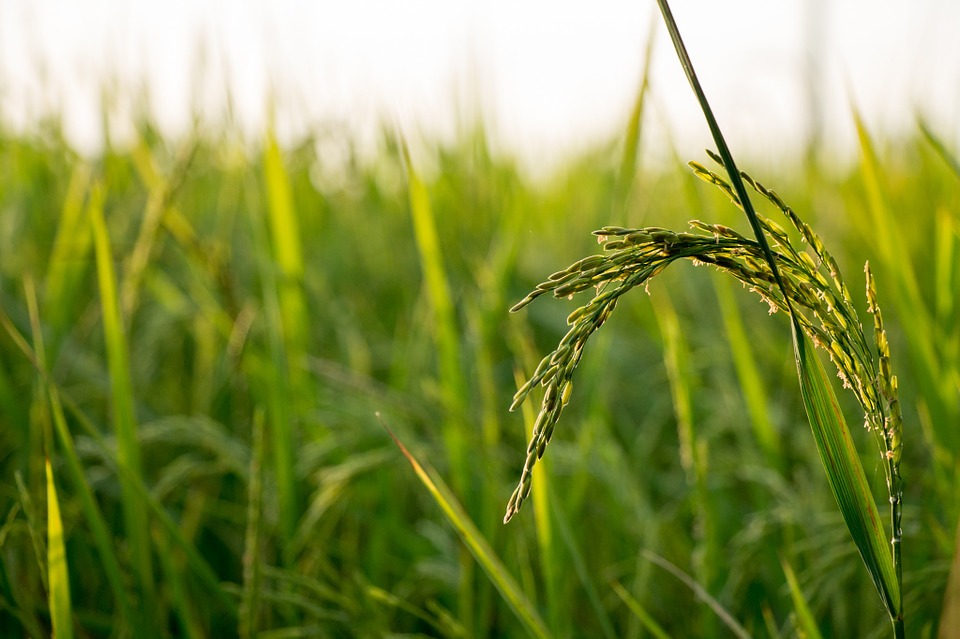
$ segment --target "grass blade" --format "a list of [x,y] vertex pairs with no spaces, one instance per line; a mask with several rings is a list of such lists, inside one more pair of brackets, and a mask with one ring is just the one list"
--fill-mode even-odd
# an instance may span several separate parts
[[843,417],[826,373],[811,344],[802,332],[794,331],[795,356],[798,364],[801,393],[827,479],[848,529],[888,612],[896,625],[898,620],[902,631],[902,606],[900,589],[881,519],[849,430]]
[[[561,611],[558,597],[562,584],[560,565],[557,555],[557,547],[552,519],[552,504],[548,494],[550,486],[550,461],[545,459],[533,469],[532,503],[537,545],[543,577],[547,612],[551,630],[556,634],[560,635]],[[532,437],[534,432],[535,416],[530,402],[524,402],[521,407],[522,415],[528,437]],[[515,373],[517,387],[521,386],[524,380],[519,368]]]
[[[124,586],[120,563],[111,540],[109,530],[88,482],[65,417],[56,387],[48,382],[49,374],[35,291],[31,279],[27,278],[25,282],[25,290],[34,346],[34,360],[38,373],[38,380],[42,393],[48,401],[53,428],[60,445],[60,453],[65,463],[65,470],[80,498],[81,510],[93,536],[103,570],[112,590],[120,613],[118,626],[125,626],[134,620],[134,610]],[[15,329],[4,314],[0,310],[0,321],[9,333]],[[18,333],[15,338],[26,346],[25,340]],[[53,441],[46,444],[47,450],[54,451]],[[90,234],[89,225],[85,225],[87,229],[86,234]]]
[[958,523],[952,558],[940,613],[938,639],[951,639],[952,634],[956,628],[960,628],[960,525]]
[[40,569],[41,582],[45,590],[49,592],[48,576],[49,572],[46,562],[47,558],[47,553],[43,535],[40,512],[34,503],[21,473],[17,471],[14,476],[20,500],[20,505],[23,510],[31,543],[35,558]]
[[422,466],[390,429],[384,423],[383,425],[413,469],[417,477],[440,507],[444,515],[457,532],[504,599],[531,635],[540,638],[549,638],[550,634],[535,608],[525,595],[479,530],[456,499],[453,494],[436,472]]
[[[470,491],[470,460],[466,435],[460,426],[466,421],[466,384],[461,367],[461,353],[456,315],[449,280],[440,245],[436,223],[426,186],[415,169],[405,140],[401,139],[400,146],[408,183],[409,203],[423,278],[430,304],[438,364],[439,385],[445,414],[442,430],[449,458],[454,493],[465,495]],[[461,581],[458,613],[466,628],[473,628],[472,618],[477,607],[473,590],[473,563],[464,551],[461,555]]]
[[283,162],[278,144],[272,133],[267,136],[263,158],[266,188],[268,199],[269,224],[273,247],[273,256],[279,268],[279,295],[287,353],[293,367],[302,367],[306,355],[308,328],[306,303],[303,292],[304,264],[300,240],[301,234],[294,204],[290,179]]
[[121,565],[111,540],[109,529],[84,473],[83,467],[75,448],[72,436],[69,431],[61,402],[56,388],[48,385],[48,395],[51,406],[54,426],[60,446],[73,487],[79,493],[83,515],[90,529],[102,564],[102,568],[113,592],[119,611],[119,625],[127,626],[135,619],[134,609],[123,583],[123,576]]
[[615,205],[622,208],[625,214],[627,207],[627,199],[634,181],[637,168],[638,155],[640,148],[643,121],[649,88],[650,72],[656,38],[656,20],[651,20],[644,57],[644,63],[640,86],[636,96],[625,133],[622,155],[616,184]]
[[44,316],[53,333],[49,350],[50,361],[55,362],[61,338],[76,316],[76,303],[81,297],[83,279],[89,267],[89,254],[92,242],[91,228],[84,214],[84,197],[91,179],[91,170],[88,164],[80,164],[74,169],[63,204],[59,223],[51,252],[45,281]]
[[695,581],[692,577],[664,558],[650,551],[646,550],[642,553],[645,558],[669,572],[690,589],[696,596],[707,604],[734,635],[741,639],[750,639],[751,635],[703,586]]
[[940,137],[935,134],[925,119],[919,117],[918,122],[918,126],[923,136],[936,153],[958,179],[960,179],[960,161],[950,151],[946,146]]
[[794,571],[791,565],[785,557],[781,556],[781,563],[787,582],[790,591],[799,625],[799,629],[805,639],[822,639],[822,636]]
[[[738,200],[750,223],[756,239],[790,313],[795,355],[804,405],[830,485],[846,523],[892,620],[896,637],[903,636],[903,622],[898,561],[895,569],[892,554],[888,554],[883,529],[875,502],[867,484],[860,461],[824,370],[801,327],[758,218],[747,193],[743,181],[697,78],[694,69],[666,0],[657,0],[686,75],[699,102]],[[891,255],[889,234],[885,217],[877,215],[881,242],[885,255]],[[901,271],[899,277],[904,291],[915,293],[916,282],[912,275]],[[862,145],[865,139],[863,127],[858,118],[858,128]],[[878,189],[874,178],[874,199],[878,201]]]
[[699,547],[694,553],[696,578],[710,589],[714,586],[714,580],[719,571],[717,566],[720,551],[714,507],[715,497],[711,495],[708,480],[709,471],[706,460],[707,442],[697,437],[695,426],[693,402],[695,376],[691,369],[689,348],[674,307],[666,295],[653,298],[655,315],[661,331],[664,355],[664,362],[669,382],[677,425],[680,460],[686,475],[695,522],[696,540]]
[[614,591],[640,621],[644,628],[656,639],[671,639],[670,635],[662,628],[636,598],[635,598],[627,591],[625,587],[618,582],[613,582],[612,587]]
[[[103,212],[103,189],[97,184],[91,191],[89,211],[94,240],[97,270],[101,302],[103,328],[110,377],[114,428],[118,446],[117,459],[119,464],[133,476],[141,476],[141,454],[138,439],[128,353],[123,322],[121,316],[109,236]],[[126,478],[121,478],[122,499],[125,527],[142,600],[148,610],[154,599],[153,574],[146,510],[135,489]]]
[[549,496],[551,507],[560,537],[566,547],[573,564],[574,571],[583,586],[588,601],[596,616],[605,637],[609,639],[614,639],[618,636],[608,615],[602,604],[600,596],[590,576],[586,561],[574,538],[574,534],[567,517],[560,502],[551,489]]
[[716,293],[739,384],[751,421],[755,437],[769,464],[775,468],[782,468],[783,456],[781,439],[771,418],[767,402],[768,395],[743,319],[735,301],[731,283],[724,278],[713,278]]
[[900,218],[892,211],[884,190],[885,180],[872,138],[858,112],[853,112],[861,154],[860,170],[867,191],[869,219],[865,221],[874,234],[883,274],[894,285],[896,292],[894,298],[904,337],[909,345],[908,351],[915,362],[913,369],[927,400],[931,426],[941,448],[950,452],[955,459],[960,453],[960,431],[953,427],[959,417],[955,386],[958,375],[954,362],[944,361],[943,354],[929,336],[936,334],[933,315],[924,299],[913,261],[903,258],[903,252],[896,224]]
[[400,144],[408,182],[410,207],[422,272],[432,309],[437,351],[440,382],[449,422],[443,425],[452,467],[454,471],[454,488],[459,491],[465,490],[467,485],[466,443],[459,427],[464,413],[464,401],[466,385],[460,366],[461,359],[455,310],[451,294],[449,281],[439,241],[436,223],[426,186],[413,165],[406,142],[401,139]]
[[54,639],[69,639],[73,637],[72,613],[70,593],[69,575],[60,509],[52,468],[48,457],[45,464],[47,484],[47,558],[49,593],[49,606]]
[[261,586],[261,526],[263,493],[262,468],[264,456],[264,420],[262,410],[254,415],[247,495],[247,519],[244,543],[243,564],[243,592],[240,605],[238,634],[241,639],[250,639],[256,636],[259,610],[259,594]]

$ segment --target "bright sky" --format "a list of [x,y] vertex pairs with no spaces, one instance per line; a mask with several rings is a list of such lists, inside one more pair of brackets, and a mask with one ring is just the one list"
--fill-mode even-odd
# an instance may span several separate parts
[[[25,126],[47,112],[63,113],[68,137],[83,151],[95,152],[102,139],[100,104],[105,91],[116,95],[114,134],[121,138],[140,87],[149,87],[149,108],[164,131],[175,136],[188,130],[194,110],[213,120],[223,115],[229,86],[238,122],[251,137],[263,131],[270,95],[275,96],[276,122],[285,138],[316,124],[350,130],[362,139],[372,139],[381,121],[431,135],[450,136],[466,115],[480,111],[492,125],[495,141],[533,163],[550,163],[570,151],[616,134],[624,125],[638,87],[650,18],[658,19],[654,0],[530,1],[354,0],[248,0],[244,1],[0,0],[0,114],[15,126]],[[825,148],[841,148],[852,139],[850,104],[856,103],[876,131],[909,131],[918,113],[928,117],[947,140],[960,140],[960,4],[954,0],[673,0],[672,7],[702,82],[733,150],[775,157],[785,145],[799,143],[808,131],[809,6],[822,4],[815,88],[826,119]],[[654,54],[649,145],[673,139],[682,153],[698,157],[711,140],[661,25]]]

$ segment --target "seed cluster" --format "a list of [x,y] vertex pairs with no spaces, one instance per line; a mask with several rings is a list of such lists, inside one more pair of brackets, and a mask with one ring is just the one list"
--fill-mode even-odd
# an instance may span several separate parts
[[[693,220],[689,223],[696,232],[677,232],[657,227],[636,229],[608,226],[594,232],[605,253],[584,258],[551,276],[510,309],[514,313],[545,293],[564,299],[591,288],[597,290],[593,298],[567,316],[568,331],[553,352],[544,357],[531,378],[516,393],[510,410],[517,408],[537,384],[546,388],[527,451],[521,478],[508,503],[504,523],[510,520],[530,493],[533,467],[543,454],[572,389],[572,379],[587,340],[609,318],[622,294],[647,282],[677,259],[688,259],[697,264],[708,264],[734,277],[769,304],[771,314],[779,310],[790,311],[759,244],[726,226]],[[852,389],[864,412],[866,429],[875,433],[884,456],[888,482],[898,483],[902,429],[896,377],[891,374],[889,351],[871,272],[866,268],[868,309],[874,318],[874,348],[869,345],[836,262],[811,228],[774,193],[744,173],[743,181],[778,208],[807,244],[811,252],[795,249],[786,230],[773,221],[757,215],[766,234],[786,291],[803,331],[832,358],[844,387]],[[698,177],[720,188],[739,208],[740,202],[727,181],[698,163],[689,163]]]

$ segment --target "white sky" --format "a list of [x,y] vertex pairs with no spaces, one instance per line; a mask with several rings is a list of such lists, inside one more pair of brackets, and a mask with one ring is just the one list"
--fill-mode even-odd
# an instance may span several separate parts
[[[102,140],[100,104],[106,88],[119,96],[114,134],[121,136],[139,86],[149,86],[150,108],[162,130],[174,136],[188,130],[194,109],[215,121],[223,112],[229,85],[237,119],[249,136],[263,132],[270,95],[275,96],[277,126],[286,138],[314,124],[348,128],[361,138],[371,139],[380,121],[430,135],[450,136],[464,116],[480,111],[492,125],[495,141],[532,163],[549,163],[582,146],[621,131],[638,87],[650,18],[660,19],[653,0],[546,1],[324,0],[228,1],[0,0],[0,114],[14,126],[26,126],[46,112],[63,113],[67,135],[81,151],[95,152]],[[852,140],[850,104],[856,102],[874,131],[910,131],[917,113],[925,114],[946,139],[960,141],[960,1],[946,0],[672,0],[673,9],[702,82],[734,151],[773,157],[804,138],[807,128],[805,10],[815,1],[826,9],[817,87],[826,116],[826,148],[842,148]],[[647,127],[649,145],[673,138],[684,156],[713,144],[663,28],[659,26],[652,78],[654,112]]]

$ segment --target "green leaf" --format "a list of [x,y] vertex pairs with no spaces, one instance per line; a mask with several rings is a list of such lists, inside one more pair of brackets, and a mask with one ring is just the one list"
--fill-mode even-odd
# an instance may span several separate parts
[[417,477],[440,507],[444,515],[464,542],[471,553],[487,574],[491,581],[531,635],[540,638],[545,638],[550,636],[546,626],[533,605],[527,598],[475,524],[456,499],[450,489],[435,471],[423,467],[389,428],[384,424],[385,428],[413,469]]
[[800,586],[799,582],[793,569],[789,562],[785,557],[781,556],[781,564],[784,572],[794,605],[794,611],[796,615],[799,627],[797,632],[802,632],[806,639],[822,639],[822,635],[817,625],[806,598]]
[[850,433],[826,373],[811,344],[794,321],[794,347],[802,398],[829,484],[845,522],[891,618],[895,620],[902,615],[901,594],[888,544],[879,513]]
[[54,639],[69,639],[73,638],[72,613],[70,595],[69,577],[64,540],[64,534],[55,484],[51,464],[49,458],[45,462],[47,485],[47,556],[49,595],[49,606]]

